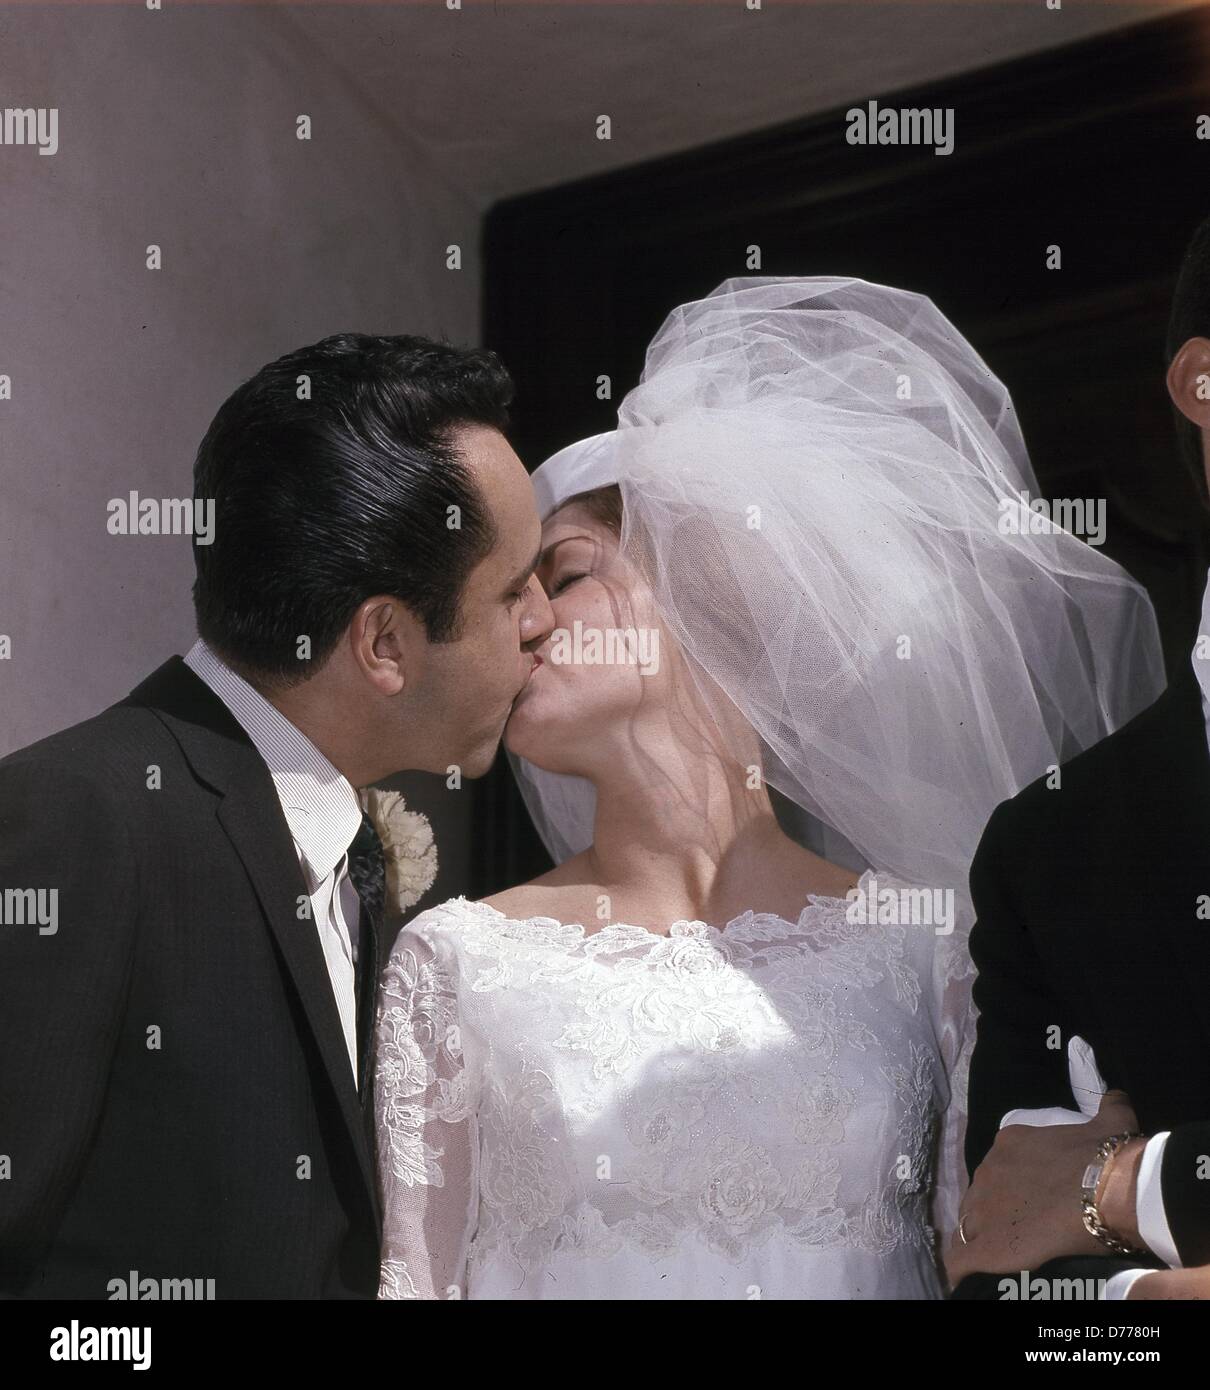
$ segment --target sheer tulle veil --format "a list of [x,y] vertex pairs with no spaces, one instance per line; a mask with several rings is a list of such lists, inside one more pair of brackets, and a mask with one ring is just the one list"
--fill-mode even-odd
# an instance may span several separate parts
[[[937,1154],[932,1218],[945,1237],[953,1230],[965,1177],[961,1154],[973,1020],[966,936],[973,917],[966,875],[983,827],[996,805],[1124,723],[1161,694],[1165,680],[1156,620],[1145,591],[1114,562],[1031,507],[1039,492],[1008,391],[927,297],[851,277],[735,278],[669,314],[648,349],[640,382],[622,401],[616,430],[576,442],[545,461],[532,476],[543,516],[577,493],[614,482],[624,498],[621,550],[643,575],[720,729],[733,727],[736,708],[759,737],[766,783],[787,798],[778,812],[798,839],[839,862],[951,894],[952,924],[935,955],[942,1023],[939,1046],[949,1085]],[[589,780],[546,771],[509,752],[511,764],[536,827],[557,863],[591,844],[596,793]]]
[[[616,482],[624,500],[621,549],[648,579],[668,629],[683,649],[707,700],[734,703],[760,737],[766,778],[846,862],[958,892],[960,923],[970,922],[965,876],[982,828],[996,804],[1110,732],[1153,701],[1165,685],[1157,626],[1146,592],[1113,561],[1029,507],[1039,491],[1007,389],[927,297],[850,277],[730,278],[709,295],[670,312],[648,349],[641,379],[620,404],[618,429],[571,444],[544,462],[532,476],[543,516],[577,492]],[[596,793],[586,780],[545,771],[509,753],[534,824],[557,863],[590,844]]]
[[[1117,564],[1028,505],[1040,495],[1007,389],[929,298],[847,277],[730,278],[704,298],[674,309],[651,342],[640,382],[622,401],[616,430],[574,443],[542,463],[533,478],[543,516],[576,493],[614,482],[624,498],[621,550],[643,575],[720,729],[733,727],[736,708],[759,737],[766,783],[788,799],[778,811],[796,837],[841,863],[947,893],[953,919],[933,958],[941,1022],[938,1044],[948,1083],[934,1177],[932,1219],[945,1238],[954,1228],[965,1175],[961,1153],[974,1016],[966,938],[973,916],[966,876],[983,827],[996,805],[1124,723],[1160,695],[1165,683],[1157,625],[1147,594]],[[508,753],[534,823],[557,863],[591,844],[596,791],[586,779],[546,771]]]

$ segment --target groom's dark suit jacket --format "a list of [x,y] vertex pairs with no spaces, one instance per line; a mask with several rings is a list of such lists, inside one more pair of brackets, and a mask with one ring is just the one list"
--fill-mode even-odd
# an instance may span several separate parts
[[[307,893],[293,842],[266,765],[223,703],[175,656],[121,702],[101,715],[0,760],[0,890],[57,889],[57,931],[21,924],[11,894],[0,927],[0,1153],[11,1161],[11,1176],[0,1184],[0,1296],[107,1298],[109,1280],[214,1280],[215,1298],[373,1298],[377,1287],[380,1229],[366,1084],[358,1094],[314,921],[298,911]],[[369,1009],[361,1008],[360,1046],[366,1061]],[[373,959],[361,977],[373,992]]]
[[[1042,779],[997,809],[988,825],[970,872],[977,919],[970,948],[979,973],[973,992],[980,1014],[970,1079],[966,1160],[972,1172],[990,1147],[1003,1114],[1016,1107],[1074,1106],[1067,1073],[1067,1040],[1075,1033],[1090,1043],[1106,1082],[1129,1093],[1144,1133],[1172,1130],[1161,1168],[1166,1216],[1184,1265],[1210,1263],[1210,1030],[1210,759],[1199,688],[1191,668],[1184,668],[1160,700],[1121,729],[1062,768],[1060,789],[1048,789]],[[1080,1273],[1105,1275],[1145,1261],[1108,1259]],[[1048,1031],[1057,1025],[1061,1046],[1048,1048]],[[962,1296],[972,1296],[974,1279],[963,1282]]]

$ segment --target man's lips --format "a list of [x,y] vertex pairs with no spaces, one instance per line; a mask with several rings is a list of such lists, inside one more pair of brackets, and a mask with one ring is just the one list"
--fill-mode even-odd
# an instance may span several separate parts
[[520,689],[518,692],[518,696],[525,691],[537,670],[540,666],[544,664],[543,659],[535,653],[532,664]]

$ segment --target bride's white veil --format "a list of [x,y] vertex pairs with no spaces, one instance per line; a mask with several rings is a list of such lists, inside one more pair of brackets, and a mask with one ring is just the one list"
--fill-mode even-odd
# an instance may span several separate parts
[[[614,482],[623,498],[621,550],[644,576],[719,728],[733,727],[734,705],[760,737],[766,782],[790,800],[804,842],[852,868],[869,867],[922,887],[953,891],[954,931],[936,957],[944,994],[941,1048],[952,1092],[942,1125],[933,1220],[952,1231],[961,1188],[966,1069],[973,1033],[966,935],[973,917],[966,875],[982,830],[995,805],[1124,723],[1156,698],[1166,684],[1155,617],[1145,591],[1114,562],[1029,507],[1038,489],[1007,390],[950,322],[924,297],[853,277],[731,278],[706,297],[673,310],[651,342],[640,382],[622,401],[617,430],[580,441],[550,457],[532,476],[543,516],[577,493]],[[590,781],[541,769],[508,753],[534,823],[557,863],[591,844],[596,794]]]
[[[1124,722],[1155,699],[1166,684],[1155,617],[1145,591],[1112,560],[1028,507],[1038,490],[1008,391],[927,297],[851,277],[730,278],[709,295],[670,313],[649,347],[640,383],[622,401],[617,430],[577,442],[548,459],[532,476],[543,516],[578,492],[616,482],[624,500],[621,550],[648,579],[668,630],[700,672],[703,698],[737,706],[762,740],[766,779],[842,849],[835,857],[958,894],[960,924],[969,925],[966,873],[982,828],[995,805]],[[557,863],[591,843],[595,792],[587,780],[545,771],[509,753],[537,830]]]

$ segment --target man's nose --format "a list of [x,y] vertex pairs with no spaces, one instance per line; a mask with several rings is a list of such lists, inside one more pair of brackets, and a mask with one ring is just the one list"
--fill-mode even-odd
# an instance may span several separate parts
[[531,583],[532,597],[522,621],[521,628],[522,645],[527,650],[533,650],[542,645],[553,630],[556,622],[553,608],[542,584],[535,575]]

